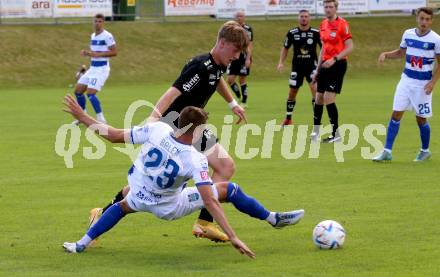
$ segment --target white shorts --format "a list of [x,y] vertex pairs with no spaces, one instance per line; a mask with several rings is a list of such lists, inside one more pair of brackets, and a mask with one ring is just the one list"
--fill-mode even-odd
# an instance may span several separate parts
[[89,88],[94,89],[98,91],[102,90],[101,89],[104,85],[108,77],[109,77],[110,69],[108,66],[96,67],[91,66],[87,71],[86,71],[84,75],[82,75],[78,81],[79,85],[80,84],[86,85]]
[[[130,186],[130,190],[127,196],[127,202],[131,209],[141,212],[148,212],[153,214],[157,217],[166,220],[175,220],[183,217],[203,208],[204,204],[201,196],[196,187],[191,187],[185,188],[179,193],[169,196],[156,194],[145,190],[137,186]],[[215,185],[211,185],[215,197],[218,199],[218,193]]]
[[407,80],[401,79],[399,83],[396,88],[393,105],[393,111],[415,111],[416,115],[420,117],[427,118],[432,117],[432,93],[428,95],[426,94],[423,86],[416,86],[412,84]]

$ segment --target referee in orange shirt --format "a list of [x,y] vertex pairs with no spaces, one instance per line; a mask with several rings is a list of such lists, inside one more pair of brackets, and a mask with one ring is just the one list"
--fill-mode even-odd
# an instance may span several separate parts
[[338,112],[336,104],[336,95],[340,93],[342,88],[343,80],[347,67],[347,56],[353,51],[353,42],[348,22],[341,17],[337,16],[338,0],[324,0],[324,9],[326,18],[320,23],[320,36],[322,43],[321,53],[318,62],[318,69],[313,81],[317,81],[317,91],[314,109],[314,129],[311,137],[313,141],[318,141],[320,136],[319,132],[323,111],[323,106],[326,105],[327,110],[330,121],[333,127],[332,131],[332,135],[322,141],[329,144],[340,140],[341,138],[337,131],[338,127]]

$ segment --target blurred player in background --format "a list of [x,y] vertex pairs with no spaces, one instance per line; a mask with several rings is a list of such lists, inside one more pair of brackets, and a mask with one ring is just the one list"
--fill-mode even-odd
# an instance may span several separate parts
[[[246,78],[250,73],[250,69],[252,62],[253,40],[253,30],[249,25],[245,23],[245,14],[243,10],[238,10],[235,16],[236,23],[238,23],[245,29],[249,39],[249,43],[247,49],[241,53],[239,59],[232,61],[228,67],[227,72],[228,77],[227,79],[228,83],[239,100],[241,98],[242,107],[246,108],[247,106],[248,91]],[[239,76],[240,89],[236,82],[236,77]]]
[[[393,106],[393,112],[389,123],[384,151],[378,156],[373,159],[373,161],[379,162],[392,160],[392,147],[399,130],[401,118],[406,110],[415,110],[416,117],[416,121],[419,127],[421,142],[421,148],[414,161],[418,162],[427,160],[432,156],[429,150],[430,136],[430,128],[427,118],[432,117],[432,94],[434,87],[440,76],[440,36],[431,29],[433,17],[433,9],[424,7],[418,9],[416,13],[417,27],[406,30],[403,34],[399,49],[388,52],[381,53],[379,57],[379,62],[382,63],[387,59],[395,59],[405,57],[406,59],[405,67],[399,83],[396,88]],[[437,58],[437,67],[433,75],[434,65]]]
[[317,46],[321,46],[319,30],[310,27],[310,21],[311,19],[309,11],[305,10],[300,10],[298,17],[298,22],[299,26],[288,31],[282,48],[281,49],[279,62],[277,68],[280,73],[283,70],[285,61],[288,53],[289,48],[293,45],[293,55],[291,71],[289,82],[289,88],[290,86],[286,107],[286,117],[281,125],[283,126],[292,124],[292,116],[296,101],[296,97],[299,89],[302,85],[305,77],[309,85],[312,95],[312,107],[314,106],[316,89],[316,83],[312,83],[312,78],[316,70],[318,60],[317,51]]
[[324,6],[325,18],[320,25],[320,35],[322,43],[322,49],[319,57],[317,73],[313,76],[317,83],[317,90],[314,109],[314,129],[311,135],[312,141],[318,141],[320,136],[319,129],[320,128],[324,104],[326,106],[332,128],[332,135],[322,141],[325,143],[332,143],[341,140],[337,130],[339,126],[338,121],[338,110],[336,104],[336,96],[341,93],[344,78],[347,68],[347,57],[353,50],[353,41],[348,22],[337,15],[338,0],[324,0]]
[[[95,111],[97,120],[101,122],[106,122],[100,101],[96,95],[103,87],[110,73],[110,69],[109,58],[117,55],[116,43],[111,33],[110,33],[104,29],[104,15],[98,13],[94,18],[94,28],[95,32],[91,35],[90,46],[90,50],[81,50],[81,55],[86,56],[91,58],[90,68],[82,75],[78,79],[75,89],[75,95],[78,102],[81,107],[86,111],[86,98],[84,93],[87,93],[87,96]],[[78,121],[74,121],[74,124],[78,124]]]
[[[162,122],[149,123],[143,126],[126,129],[117,129],[94,120],[84,112],[70,95],[65,97],[66,111],[70,113],[82,123],[88,127],[93,125],[99,129],[108,130],[103,137],[114,143],[121,143],[142,144],[142,148],[136,160],[128,172],[129,193],[120,201],[108,208],[101,217],[86,233],[79,241],[70,243],[66,241],[63,246],[67,252],[74,253],[83,252],[92,241],[115,226],[126,214],[137,212],[150,212],[160,219],[169,220],[176,220],[204,207],[210,212],[229,238],[232,245],[241,253],[255,259],[255,254],[239,239],[229,224],[220,202],[230,202],[240,211],[260,220],[264,220],[276,228],[280,228],[298,223],[304,214],[304,210],[299,210],[281,213],[269,211],[253,198],[245,194],[237,184],[228,182],[213,183],[209,175],[208,161],[206,156],[199,152],[192,144],[203,134],[208,115],[203,109],[191,106],[185,107],[181,112],[178,122],[178,130],[173,131],[172,127]],[[191,179],[195,180],[195,187],[186,187],[187,181]]]

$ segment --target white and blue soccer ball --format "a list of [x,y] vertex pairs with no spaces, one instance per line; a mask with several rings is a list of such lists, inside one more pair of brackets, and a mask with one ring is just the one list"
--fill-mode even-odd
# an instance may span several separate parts
[[335,249],[340,247],[344,244],[345,238],[345,231],[343,227],[337,222],[333,220],[326,220],[317,224],[313,231],[313,243],[321,249]]

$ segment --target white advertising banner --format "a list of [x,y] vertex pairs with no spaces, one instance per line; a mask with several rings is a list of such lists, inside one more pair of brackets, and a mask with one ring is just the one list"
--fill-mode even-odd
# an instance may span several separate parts
[[212,15],[216,14],[216,0],[164,0],[164,4],[165,16],[170,16],[191,15]]
[[[339,3],[338,9],[338,13],[349,13],[347,14],[354,13],[366,13],[369,11],[368,2],[370,0],[340,0]],[[317,7],[317,13],[320,14],[324,14],[323,4],[323,0],[318,0]],[[376,1],[378,0],[373,0]]]
[[51,17],[53,16],[52,9],[52,4],[53,6],[52,0],[43,1],[23,0],[0,0],[0,16],[3,18],[32,18]]
[[98,13],[104,14],[104,16],[112,16],[112,0],[54,0],[54,17],[91,17]]
[[316,9],[315,0],[267,0],[267,15],[279,15],[298,14],[300,10],[307,10],[311,13],[315,13]]
[[244,10],[245,14],[249,16],[253,16],[264,15],[266,14],[266,0],[216,0],[216,14],[218,18],[233,18],[235,14],[238,10]]
[[416,9],[423,6],[426,6],[426,0],[369,0],[369,9],[372,11],[376,11],[397,10],[409,10]]

